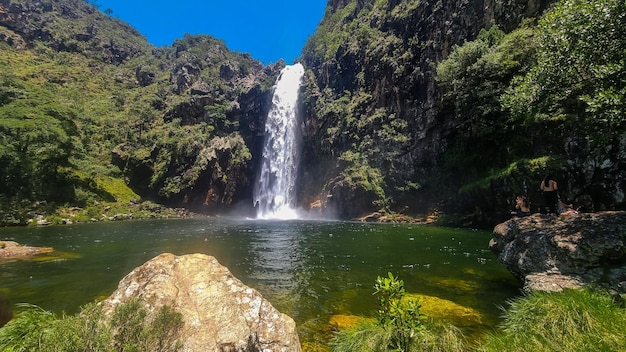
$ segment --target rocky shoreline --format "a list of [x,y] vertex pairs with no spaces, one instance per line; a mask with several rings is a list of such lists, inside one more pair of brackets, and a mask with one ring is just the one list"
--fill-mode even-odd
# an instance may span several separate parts
[[626,211],[607,211],[595,213],[585,213],[567,217],[536,214],[530,216],[511,219],[495,226],[489,246],[491,250],[513,275],[523,281],[525,290],[560,291],[567,288],[600,287],[621,294],[626,293]]
[[111,221],[120,221],[138,219],[193,218],[204,216],[184,208],[172,208],[149,201],[134,200],[126,203],[119,202],[105,203],[100,203],[87,207],[66,207],[52,208],[47,206],[45,202],[35,202],[24,209],[7,211],[0,210],[0,226],[27,226],[70,225],[76,223],[87,223]]

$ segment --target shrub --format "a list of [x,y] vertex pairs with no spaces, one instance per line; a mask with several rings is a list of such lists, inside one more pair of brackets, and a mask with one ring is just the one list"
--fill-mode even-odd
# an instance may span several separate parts
[[460,331],[455,327],[448,324],[439,324],[432,322],[426,322],[426,316],[419,312],[420,306],[417,300],[407,298],[403,282],[388,272],[388,277],[378,277],[374,286],[376,295],[380,303],[377,320],[363,319],[352,327],[338,332],[331,343],[333,351],[337,352],[368,351],[402,351],[406,352],[433,351],[444,351],[449,352],[466,350],[465,341]]
[[183,323],[181,314],[174,311],[171,307],[163,306],[153,318],[149,318],[147,312],[138,300],[133,300],[117,305],[110,319],[106,317],[101,306],[95,303],[84,306],[78,314],[59,317],[36,306],[24,305],[21,313],[0,330],[0,350],[8,352],[35,351],[43,352],[70,351],[118,352],[153,351],[157,352],[176,351],[181,347],[177,334]]

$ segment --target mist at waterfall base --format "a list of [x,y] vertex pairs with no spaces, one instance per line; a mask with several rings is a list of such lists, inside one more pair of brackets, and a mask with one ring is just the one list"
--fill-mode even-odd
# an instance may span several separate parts
[[298,102],[298,94],[304,69],[301,63],[286,66],[281,72],[276,82],[272,99],[272,105],[268,114],[265,126],[265,138],[260,173],[255,186],[253,203],[257,209],[257,219],[269,219],[288,220],[300,218],[299,212],[295,207],[295,190],[299,159]]

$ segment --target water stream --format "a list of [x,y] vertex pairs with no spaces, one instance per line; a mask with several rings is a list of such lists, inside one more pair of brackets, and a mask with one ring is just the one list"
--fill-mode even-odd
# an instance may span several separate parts
[[260,174],[254,192],[254,203],[257,208],[257,217],[263,219],[294,219],[299,218],[294,203],[294,191],[296,179],[298,162],[297,105],[299,88],[304,69],[300,63],[283,68],[277,80],[272,100],[272,105],[266,121],[262,164]]

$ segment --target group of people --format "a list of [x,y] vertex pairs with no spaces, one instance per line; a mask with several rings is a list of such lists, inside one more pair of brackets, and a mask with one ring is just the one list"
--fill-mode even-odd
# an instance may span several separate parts
[[[564,203],[558,195],[558,184],[552,175],[548,174],[542,181],[540,185],[540,190],[542,191],[544,199],[546,212],[556,214],[563,216],[566,216],[578,214],[578,209],[574,209],[573,205]],[[510,214],[517,216],[526,216],[531,214],[531,207],[528,198],[524,196],[518,196],[516,199],[515,210]]]

